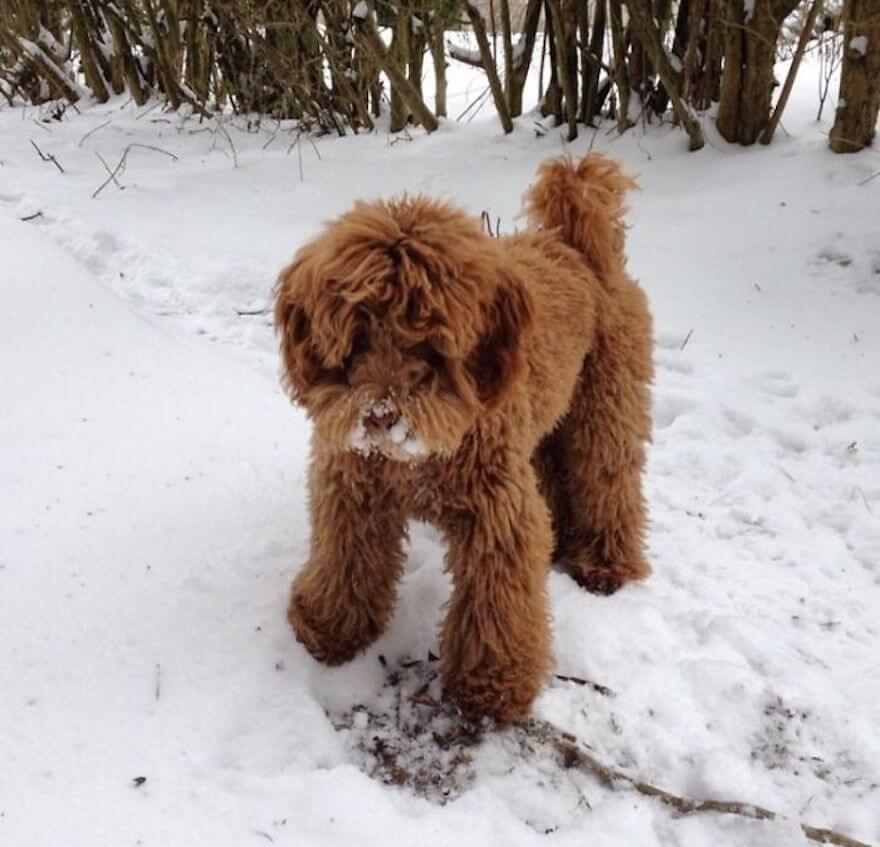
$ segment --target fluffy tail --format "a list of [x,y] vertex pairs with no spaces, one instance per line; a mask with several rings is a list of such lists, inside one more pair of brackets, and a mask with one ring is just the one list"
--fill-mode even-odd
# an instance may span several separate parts
[[525,212],[532,225],[544,229],[557,229],[565,242],[582,252],[589,266],[601,277],[622,269],[624,264],[625,227],[623,223],[625,192],[638,184],[633,178],[623,173],[617,162],[601,154],[590,153],[576,164],[567,156],[547,161],[539,168],[537,181],[530,187],[525,198]]

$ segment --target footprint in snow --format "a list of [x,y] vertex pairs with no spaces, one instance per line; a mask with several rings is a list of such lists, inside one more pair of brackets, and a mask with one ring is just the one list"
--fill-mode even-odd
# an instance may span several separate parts
[[825,247],[813,258],[813,264],[822,265],[833,264],[839,267],[844,268],[848,267],[853,264],[854,259],[851,255],[833,247]]
[[776,397],[785,398],[794,398],[799,394],[800,386],[792,378],[789,373],[778,371],[768,371],[758,377],[758,385],[760,389],[766,393]]
[[697,408],[697,402],[686,394],[667,392],[657,392],[654,399],[653,417],[655,429],[662,430],[672,425],[676,420]]

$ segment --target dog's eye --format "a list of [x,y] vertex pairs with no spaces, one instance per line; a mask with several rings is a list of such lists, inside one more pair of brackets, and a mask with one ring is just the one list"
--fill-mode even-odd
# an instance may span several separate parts
[[405,351],[411,360],[406,377],[410,390],[425,390],[434,384],[437,379],[443,376],[445,368],[445,359],[429,343],[421,343]]
[[430,365],[423,361],[414,360],[405,365],[402,376],[409,391],[414,392],[424,390],[432,385],[437,374]]
[[354,338],[350,350],[343,363],[343,370],[348,371],[357,357],[361,356],[369,351],[369,343],[365,334],[358,332]]
[[444,357],[432,346],[426,342],[422,342],[406,351],[410,356],[428,364],[432,369],[439,370],[444,364]]

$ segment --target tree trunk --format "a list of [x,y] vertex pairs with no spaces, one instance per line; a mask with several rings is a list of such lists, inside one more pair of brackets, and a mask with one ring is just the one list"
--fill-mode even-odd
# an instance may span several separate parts
[[568,0],[547,0],[549,8],[554,39],[558,78],[560,82],[564,99],[564,112],[568,126],[567,141],[571,142],[577,138],[577,78],[576,74],[577,56],[574,46],[574,36],[572,29],[574,25],[573,4]]
[[544,98],[541,105],[541,111],[543,116],[552,115],[557,126],[563,123],[563,109],[562,94],[558,74],[557,51],[557,44],[552,23],[552,15],[549,4],[549,0],[544,0],[545,30],[547,34],[548,55],[550,75]]
[[671,99],[676,116],[688,134],[690,151],[700,150],[704,145],[704,139],[700,125],[690,112],[680,96],[681,86],[681,75],[674,69],[664,48],[662,35],[650,12],[647,0],[629,0],[627,7],[631,16],[631,22],[645,51],[656,68],[665,89]]
[[600,105],[598,101],[599,79],[601,67],[600,62],[603,54],[606,23],[607,0],[595,0],[594,14],[591,33],[589,51],[590,66],[587,91],[585,95],[585,119],[587,123],[592,124],[593,117],[599,113]]
[[511,117],[519,117],[522,113],[522,104],[523,92],[532,59],[542,4],[542,0],[528,0],[521,34],[515,50],[512,75],[507,85],[508,95],[508,103]]
[[427,44],[428,34],[424,21],[426,14],[420,10],[419,15],[410,17],[409,59],[408,64],[408,79],[418,92],[423,100],[422,75]]
[[589,57],[590,50],[589,43],[590,38],[589,27],[589,11],[588,0],[575,0],[577,29],[576,41],[578,45],[578,55],[580,66],[580,84],[578,116],[578,121],[584,123],[590,120],[588,99],[592,64]]
[[836,153],[855,152],[872,144],[875,135],[880,105],[880,0],[846,0],[844,8],[845,30],[844,57],[835,122],[829,138],[829,146]]
[[[689,76],[685,60],[688,43],[688,35],[692,4],[691,0],[681,0],[677,13],[673,36],[672,55],[678,59],[681,70],[680,94],[684,102],[688,104]],[[669,102],[669,95],[661,81],[653,97],[653,111],[660,116],[665,112]]]
[[149,95],[149,91],[140,73],[139,68],[133,54],[123,23],[118,16],[115,10],[108,8],[105,12],[113,43],[113,62],[118,68],[136,105],[141,106],[147,102]]
[[501,17],[502,43],[502,51],[504,66],[504,80],[503,89],[505,98],[509,109],[510,99],[510,88],[513,77],[513,67],[514,63],[510,13],[510,8],[508,0],[500,0],[500,4],[499,13]]
[[505,133],[510,133],[513,129],[513,124],[508,108],[502,85],[497,73],[495,62],[489,44],[484,21],[478,8],[467,1],[466,8],[478,45],[484,69],[487,75],[498,115]]
[[621,0],[609,0],[613,56],[614,81],[618,92],[617,113],[617,131],[621,134],[634,124],[629,120],[629,104],[631,93],[626,56],[626,46],[624,36]]
[[[396,19],[389,52],[393,63],[405,74],[408,66],[410,49],[409,12],[405,9],[399,9]],[[401,86],[392,79],[391,83],[390,110],[390,132],[399,132],[403,130],[408,122],[410,116],[402,93]]]
[[444,37],[445,39],[444,22],[439,16],[435,16],[431,23],[432,29],[430,39],[430,46],[434,68],[435,82],[435,107],[434,112],[437,117],[447,117],[447,84],[446,69],[448,65],[446,58]]
[[802,28],[796,50],[776,106],[768,124],[761,136],[760,140],[762,144],[769,144],[780,121],[789,97],[808,42],[811,38],[817,16],[823,4],[823,0],[813,0],[811,7]]
[[747,145],[754,144],[768,123],[774,80],[773,72],[781,23],[797,4],[797,0],[754,0],[754,9],[750,16],[747,12],[743,0],[727,0],[726,7],[727,15],[724,50],[724,70],[721,82],[721,92],[717,123],[720,134],[729,142]]
[[425,104],[419,93],[407,78],[403,69],[395,61],[389,50],[385,46],[372,20],[367,18],[361,27],[358,38],[367,50],[374,56],[377,63],[389,78],[392,88],[396,88],[412,112],[424,128],[429,132],[435,131],[439,125],[435,117]]

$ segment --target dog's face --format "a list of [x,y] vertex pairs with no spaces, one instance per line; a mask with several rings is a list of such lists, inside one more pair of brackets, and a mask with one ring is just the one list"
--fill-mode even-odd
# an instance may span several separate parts
[[389,459],[409,463],[434,455],[454,453],[480,414],[502,402],[524,369],[523,340],[532,323],[532,307],[527,290],[507,270],[499,244],[482,234],[477,221],[446,205],[418,197],[376,204],[358,203],[352,211],[328,225],[320,236],[302,248],[278,280],[275,319],[281,338],[286,384],[293,398],[304,405],[314,420],[318,439],[336,449],[379,454]]

